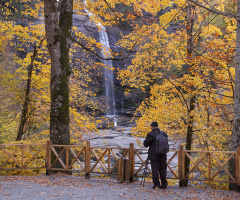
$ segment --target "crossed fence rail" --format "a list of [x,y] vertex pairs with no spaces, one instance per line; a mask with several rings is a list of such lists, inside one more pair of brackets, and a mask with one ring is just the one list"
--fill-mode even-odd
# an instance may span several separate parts
[[[130,159],[130,181],[134,181],[134,178],[143,176],[144,169],[148,171],[148,177],[151,177],[151,167],[146,164],[147,160],[143,153],[147,149],[135,149],[133,144],[131,143],[129,148],[99,147],[91,147],[89,140],[84,146],[78,145],[57,145],[51,144],[51,141],[47,141],[47,144],[0,144],[0,170],[31,169],[46,169],[46,174],[50,174],[53,170],[60,171],[74,171],[84,173],[88,178],[92,172],[93,173],[113,175],[117,175],[117,169],[119,164],[118,160],[123,158]],[[182,145],[180,145],[178,150],[172,150],[169,152],[167,164],[168,170],[168,179],[173,179],[177,180],[181,183],[186,180],[194,180],[201,181],[235,183],[240,187],[240,147],[238,147],[237,151],[208,151],[184,150]],[[235,163],[236,169],[235,176],[231,175],[228,169],[230,159],[235,159]],[[184,161],[186,157],[190,159],[190,165],[189,172],[185,175],[185,170]]]

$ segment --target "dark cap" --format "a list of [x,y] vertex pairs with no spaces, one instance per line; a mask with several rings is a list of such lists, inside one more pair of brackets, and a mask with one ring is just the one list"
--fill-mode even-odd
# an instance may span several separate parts
[[158,123],[156,122],[152,122],[151,125],[153,127],[158,127]]

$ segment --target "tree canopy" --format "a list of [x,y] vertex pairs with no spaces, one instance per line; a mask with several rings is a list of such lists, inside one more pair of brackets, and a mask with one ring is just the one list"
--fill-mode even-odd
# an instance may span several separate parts
[[[54,90],[48,86],[53,83],[54,77],[50,78],[50,72],[55,66],[49,49],[58,42],[64,42],[65,48],[55,46],[52,50],[60,49],[56,56],[63,55],[67,57],[60,61],[59,67],[65,62],[68,66],[64,88],[69,87],[70,108],[66,113],[70,112],[70,135],[78,137],[78,131],[95,130],[95,125],[91,122],[92,118],[86,111],[86,107],[97,110],[97,102],[93,100],[94,93],[88,91],[88,85],[93,81],[91,73],[99,72],[103,65],[95,60],[91,60],[91,55],[100,55],[98,50],[104,47],[96,39],[84,34],[72,25],[70,18],[74,15],[88,16],[86,10],[92,13],[90,20],[98,22],[107,27],[117,26],[122,28],[121,39],[115,44],[122,48],[122,53],[112,51],[112,59],[125,60],[131,53],[131,63],[117,72],[122,85],[126,88],[125,95],[133,89],[137,88],[148,95],[136,111],[136,119],[137,125],[133,130],[133,134],[139,137],[144,137],[148,130],[148,126],[152,120],[158,121],[161,127],[173,136],[186,137],[187,129],[191,128],[193,142],[207,149],[229,149],[227,140],[231,138],[233,123],[235,80],[236,27],[237,1],[228,2],[221,0],[214,0],[208,3],[204,1],[143,1],[131,0],[67,1],[68,5],[61,1],[44,1],[45,5],[40,1],[2,1],[1,26],[1,51],[10,52],[7,57],[2,54],[1,66],[4,76],[1,80],[3,91],[1,97],[6,104],[1,105],[5,108],[12,104],[19,105],[23,103],[27,77],[27,72],[33,53],[34,47],[38,47],[37,56],[34,60],[30,97],[28,125],[33,130],[46,133],[50,123],[49,112],[54,110],[50,106],[50,92]],[[21,112],[19,108],[12,112],[1,113],[13,119],[13,128],[16,131]],[[72,56],[79,47],[86,57],[73,60],[82,67],[68,67],[73,64]],[[51,31],[57,31],[54,36],[56,40],[49,42]],[[28,21],[28,24],[18,23],[19,19]],[[45,25],[51,17],[54,24]],[[10,96],[14,94],[15,98],[9,105]],[[50,5],[54,5],[55,11],[50,11]],[[69,21],[67,32],[63,30]],[[2,121],[1,129],[7,126]],[[68,13],[69,6],[73,6]],[[45,22],[43,19],[45,8]]]

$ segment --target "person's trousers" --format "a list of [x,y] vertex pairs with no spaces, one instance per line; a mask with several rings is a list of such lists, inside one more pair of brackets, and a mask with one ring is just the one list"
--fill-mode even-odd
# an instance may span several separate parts
[[152,175],[152,179],[154,184],[154,186],[160,186],[159,176],[160,176],[161,184],[161,186],[166,187],[167,187],[167,182],[166,178],[167,170],[167,156],[166,154],[162,154],[160,157],[160,160],[151,160]]

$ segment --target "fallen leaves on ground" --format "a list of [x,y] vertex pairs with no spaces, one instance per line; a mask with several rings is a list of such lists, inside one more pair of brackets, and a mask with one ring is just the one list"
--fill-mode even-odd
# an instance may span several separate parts
[[[146,183],[145,187],[142,187],[139,182],[129,183],[119,183],[114,179],[96,179],[98,178],[90,179],[86,179],[83,177],[78,177],[66,175],[59,175],[44,176],[4,176],[0,177],[0,182],[16,182],[17,184],[36,183],[45,186],[52,186],[54,187],[48,195],[54,196],[55,195],[62,196],[61,192],[58,186],[63,187],[68,187],[69,196],[73,196],[80,195],[79,197],[87,196],[89,191],[91,192],[91,196],[94,200],[96,195],[98,200],[101,196],[110,195],[106,193],[112,193],[113,197],[117,199],[175,199],[189,200],[212,199],[227,200],[240,199],[240,193],[233,191],[224,191],[214,190],[195,188],[180,188],[177,186],[169,186],[167,190],[157,189],[153,190],[151,187],[153,183]],[[3,195],[7,196],[12,195],[5,191]],[[70,189],[74,188],[75,193]],[[0,186],[0,192],[1,190],[1,184]],[[32,184],[31,187],[35,187]],[[76,190],[79,192],[76,194]]]

